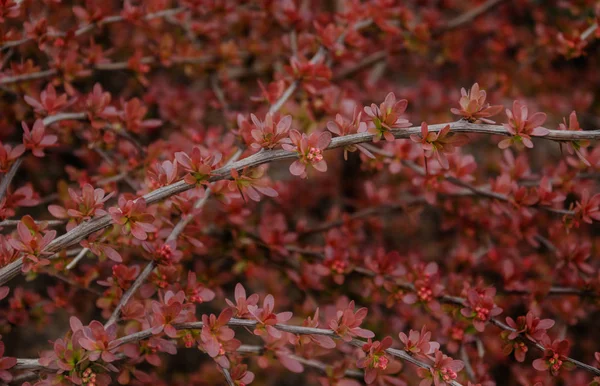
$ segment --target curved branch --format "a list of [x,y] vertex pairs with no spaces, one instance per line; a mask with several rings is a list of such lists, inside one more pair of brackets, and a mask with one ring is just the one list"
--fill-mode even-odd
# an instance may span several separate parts
[[[254,154],[230,165],[214,170],[209,182],[217,181],[230,178],[232,168],[241,171],[245,168],[257,166],[276,161],[294,159],[298,157],[296,153],[283,150],[266,150]],[[107,215],[84,222],[65,234],[55,239],[47,246],[46,251],[56,252],[80,242],[93,233],[112,225],[111,217]],[[455,132],[510,136],[509,132],[501,125],[490,125],[470,123],[462,120],[457,122],[429,125],[429,132],[440,132],[447,124]],[[177,182],[152,191],[143,196],[147,204],[152,204],[196,187],[181,180]],[[600,140],[600,130],[588,131],[570,131],[550,130],[548,135],[540,138],[557,141]],[[373,141],[373,135],[365,132],[333,138],[327,150]],[[4,284],[19,274],[23,264],[22,257],[0,269],[0,285]],[[397,129],[392,131],[396,139],[407,139],[413,134],[420,134],[420,126],[405,129]]]

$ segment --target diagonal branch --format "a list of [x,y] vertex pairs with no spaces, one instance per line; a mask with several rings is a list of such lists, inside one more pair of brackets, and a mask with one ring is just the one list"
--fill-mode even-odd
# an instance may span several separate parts
[[595,32],[598,28],[598,23],[595,23],[589,27],[581,34],[580,38],[581,40],[585,40]]
[[23,157],[20,157],[15,160],[11,166],[8,172],[3,176],[2,181],[0,181],[0,202],[2,201],[6,194],[9,186],[12,180],[15,176],[23,161]]
[[[253,167],[272,162],[298,158],[296,153],[283,150],[265,150],[228,165],[222,167],[213,171],[209,182],[221,180],[230,178],[232,168],[239,171],[245,168]],[[84,222],[65,234],[55,239],[47,246],[46,251],[56,252],[80,242],[93,233],[112,225],[111,216],[104,216]],[[440,132],[445,126],[449,125],[452,132],[476,133],[492,135],[511,136],[509,132],[501,125],[490,125],[470,123],[462,120],[457,122],[429,125],[429,132]],[[143,196],[148,204],[152,204],[195,187],[181,180],[177,182],[152,191]],[[540,138],[557,141],[565,141],[596,140],[600,139],[600,130],[588,131],[571,131],[549,130],[549,135]],[[364,132],[345,136],[333,138],[327,150],[369,142],[373,141],[373,134]],[[4,284],[19,274],[23,264],[22,257],[0,269],[0,285]],[[393,135],[398,139],[407,139],[413,134],[420,134],[420,127],[392,130]]]
[[489,0],[484,3],[463,14],[460,15],[453,19],[449,21],[440,29],[435,32],[439,33],[455,29],[465,24],[470,22],[476,18],[500,4],[504,0]]

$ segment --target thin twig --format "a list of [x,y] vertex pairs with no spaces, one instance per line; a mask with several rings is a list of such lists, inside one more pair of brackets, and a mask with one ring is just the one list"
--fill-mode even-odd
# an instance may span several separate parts
[[298,55],[298,47],[297,34],[296,29],[292,29],[290,32],[289,36],[290,42],[290,46],[292,53],[292,57],[297,57]]
[[[416,292],[415,286],[411,283],[405,282],[391,275],[383,275],[383,278],[393,283],[401,289],[411,292]],[[467,299],[450,295],[442,295],[437,298],[442,302],[463,307],[468,304]],[[600,370],[570,357],[565,356],[564,359],[572,363],[576,366],[591,372],[597,375],[600,375]],[[545,351],[544,346],[527,334],[518,333],[530,344],[542,351]],[[515,332],[517,331],[496,318],[489,319],[489,323],[508,331]],[[360,267],[354,267],[352,271],[371,277],[376,277],[376,273],[368,269]],[[307,254],[313,256],[317,256],[324,260],[324,254],[311,250],[307,250]],[[563,292],[563,290],[559,288],[558,293]],[[287,247],[286,248],[293,251],[294,250]],[[305,253],[304,251],[299,253]]]
[[44,273],[48,274],[48,275],[76,288],[93,294],[97,296],[102,296],[102,292],[92,288],[84,286],[69,278],[59,273],[55,273],[47,271],[44,271]]
[[470,22],[479,16],[490,10],[494,7],[502,2],[504,0],[488,0],[488,1],[464,13],[449,21],[441,28],[435,32],[439,33],[455,29],[461,26]]
[[300,236],[304,236],[312,234],[325,232],[333,228],[340,227],[349,221],[382,214],[391,214],[397,211],[403,210],[405,208],[416,203],[425,203],[426,201],[424,197],[407,197],[399,203],[384,204],[379,206],[367,208],[348,215],[346,217],[335,220],[313,227],[303,230],[299,232]]
[[[491,0],[455,18],[450,20],[432,33],[435,35],[439,35],[445,31],[452,30],[457,28],[471,21],[475,18],[492,9],[503,0]],[[332,79],[334,81],[338,81],[351,76],[362,70],[385,60],[388,54],[386,51],[377,51],[372,53],[350,67],[344,68],[334,75]]]
[[[17,358],[17,365],[11,369],[20,371],[25,370],[37,371],[50,370],[40,364],[39,359],[27,358]],[[306,366],[316,369],[326,374],[332,366],[315,359],[310,359],[294,354],[289,354],[288,357],[301,363]],[[265,346],[241,344],[235,352],[243,354],[260,354],[266,351]],[[348,377],[362,379],[364,376],[364,372],[358,370],[348,369],[343,373]],[[34,378],[38,376],[36,373],[27,373],[34,376]]]
[[229,117],[229,105],[225,97],[225,94],[220,86],[218,77],[216,74],[211,77],[210,82],[211,80],[211,86],[221,106],[225,120]]
[[5,196],[9,186],[12,180],[16,174],[21,165],[23,161],[23,157],[20,157],[14,161],[11,167],[7,173],[3,177],[1,182],[0,180],[0,203]]
[[593,34],[598,28],[598,23],[595,23],[589,27],[581,34],[580,39],[583,40],[587,40],[587,38]]
[[463,343],[460,347],[460,352],[459,352],[461,360],[462,360],[465,366],[466,367],[464,367],[468,377],[471,382],[476,382],[476,377],[473,369],[467,352]]
[[150,275],[156,266],[153,260],[146,265],[146,266],[120,300],[117,306],[106,323],[104,325],[105,328],[116,322],[120,315],[122,309],[128,302],[135,293],[140,286],[144,283],[146,278]]
[[229,371],[229,370],[219,365],[218,365],[220,369],[224,375],[226,381],[229,386],[236,386],[236,384],[233,380]]
[[51,77],[58,74],[58,71],[55,69],[48,69],[50,70],[38,71],[39,72],[26,73],[17,75],[7,76],[0,78],[0,85],[4,85],[16,83],[20,82],[24,82]]
[[[445,180],[456,186],[464,188],[479,196],[497,200],[509,203],[513,203],[513,200],[509,196],[489,190],[490,189],[475,186],[467,182],[451,176],[444,176]],[[571,210],[560,209],[549,206],[536,204],[531,206],[555,214],[571,216],[575,215],[575,212]],[[402,164],[410,168],[419,175],[424,176],[426,175],[426,171],[412,161],[404,160],[403,159]],[[371,151],[378,149],[373,146],[364,145]],[[376,151],[380,154],[384,154],[384,152]],[[386,155],[393,156],[392,154],[386,153]]]
[[361,60],[351,66],[342,69],[333,76],[332,81],[338,81],[347,78],[366,68],[371,66],[383,60],[387,57],[387,51],[377,51],[365,57]]
[[67,270],[70,270],[75,267],[80,260],[86,255],[89,250],[89,248],[83,248],[77,255],[66,267]]
[[[319,361],[313,359],[309,359],[293,354],[289,354],[288,357],[301,363],[306,366],[318,369],[324,373],[327,374],[331,366]],[[349,377],[361,379],[364,377],[364,373],[361,371],[348,369],[343,373]]]
[[[59,74],[58,70],[54,69],[49,69],[36,72],[27,73],[16,75],[0,77],[0,86],[29,81],[48,78]],[[215,60],[215,56],[191,57],[178,57],[176,56],[170,59],[173,64],[206,64]],[[130,68],[130,64],[129,61],[120,61],[122,62],[100,63],[94,66],[92,69],[98,71],[115,71],[126,70]],[[148,56],[140,59],[141,63],[150,65],[161,64],[156,58]]]
[[[43,224],[49,226],[59,226],[65,224],[65,220],[34,220],[34,223],[39,224]],[[21,221],[22,220],[4,220],[0,222],[0,227],[14,227],[18,225]]]

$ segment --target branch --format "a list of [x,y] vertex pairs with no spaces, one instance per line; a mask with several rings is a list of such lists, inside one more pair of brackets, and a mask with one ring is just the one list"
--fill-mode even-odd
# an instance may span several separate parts
[[312,234],[325,232],[333,228],[339,227],[345,224],[350,220],[354,220],[377,215],[386,215],[391,214],[397,211],[402,211],[408,206],[426,202],[425,197],[409,196],[403,197],[399,203],[388,203],[377,206],[366,208],[347,215],[342,218],[321,224],[307,229],[298,231],[300,238]]
[[[320,370],[327,375],[332,366],[325,363],[314,359],[308,359],[304,357],[298,355],[292,354],[288,354],[288,357],[301,363],[306,366],[314,368]],[[238,353],[248,353],[259,354],[265,351],[265,347],[257,345],[246,345],[242,344],[237,350]],[[364,376],[364,372],[357,370],[347,369],[344,373],[345,376],[355,378],[362,379]]]
[[103,292],[87,286],[81,284],[59,273],[54,273],[49,270],[44,270],[40,272],[61,281],[77,289],[85,291],[90,293],[96,296],[101,297],[103,294]]
[[439,33],[455,29],[465,24],[470,22],[479,16],[490,10],[494,7],[502,2],[504,0],[488,0],[488,1],[480,5],[465,13],[460,15],[453,19],[449,21],[441,28],[437,32]]
[[[50,69],[46,70],[10,76],[0,77],[0,86],[7,85],[15,83],[47,78],[60,74],[57,69]],[[206,56],[198,57],[172,57],[171,62],[175,64],[206,64],[216,59],[211,55]],[[130,68],[130,65],[128,61],[120,61],[122,62],[103,63],[97,64],[91,69],[98,71],[113,71],[126,70]],[[140,59],[140,63],[150,65],[160,63],[155,57],[147,56]]]
[[[401,210],[410,205],[418,203],[426,203],[425,199],[421,197],[411,197],[398,204],[385,204],[364,209],[348,215],[344,218],[325,223],[319,226],[298,232],[300,237],[316,233],[324,232],[330,229],[344,225],[347,221],[367,217],[379,215],[388,215],[395,211]],[[574,296],[594,298],[600,297],[600,293],[596,293],[591,290],[570,287],[552,286],[544,293],[548,295],[561,296]],[[318,258],[324,260],[324,254],[315,250],[298,248],[293,246],[284,246],[288,251]],[[534,292],[528,290],[514,289],[498,289],[498,291],[505,295],[530,295]],[[272,251],[274,250],[257,235],[247,232],[249,236],[253,237],[263,246]],[[374,272],[361,268],[355,268],[354,271],[369,276],[375,276]],[[543,241],[550,242],[543,237],[538,235],[536,238],[543,243]],[[397,279],[389,275],[383,277],[389,280],[395,281]],[[459,193],[458,196],[464,196]],[[412,288],[406,287],[410,290]]]
[[[339,337],[333,330],[300,326],[281,324],[277,324],[273,327],[281,331],[299,335],[320,335],[327,336],[338,339]],[[124,344],[134,342],[151,337],[152,335],[151,329],[147,329],[118,339],[112,342],[113,349],[118,347]],[[387,353],[410,363],[418,367],[429,369],[430,365],[415,358],[403,350],[390,348],[386,350]],[[240,319],[232,318],[228,323],[229,326],[241,326],[249,328],[255,328],[258,323],[254,320]],[[202,322],[192,322],[174,325],[175,329],[179,330],[192,329],[200,329],[204,326]],[[356,347],[362,347],[366,342],[357,339],[353,339],[348,343]],[[457,386],[462,385],[454,380],[450,385]]]
[[[292,359],[297,361],[307,366],[315,368],[320,370],[324,373],[327,374],[331,366],[320,361],[313,359],[309,359],[293,354],[287,355]],[[345,376],[361,379],[364,377],[364,373],[361,371],[348,369],[344,371]]]
[[[95,28],[123,21],[126,19],[118,13],[117,15],[108,16],[95,23],[91,23],[78,28],[74,33],[75,36],[80,36],[95,29]],[[159,11],[145,15],[142,19],[148,21],[159,18],[172,16],[185,11],[185,8],[182,7],[176,8]],[[24,38],[22,39],[13,41],[9,41],[0,45],[0,51],[9,48],[18,46],[35,40],[31,38]],[[63,37],[67,34],[63,32],[56,32],[54,33],[48,33],[48,36],[55,37]]]
[[[25,370],[38,371],[51,370],[39,363],[39,359],[21,358],[17,358],[17,364],[10,370]],[[304,357],[293,354],[289,354],[289,357],[307,366],[320,370],[325,373],[332,366],[314,359],[308,359]],[[264,352],[266,348],[264,346],[256,345],[250,345],[242,344],[235,352],[241,353],[260,354]],[[361,370],[345,370],[345,376],[356,378],[363,378],[364,374]],[[13,383],[14,381],[16,378],[13,378]],[[34,374],[36,378],[38,376]]]
[[[547,293],[548,295],[563,296],[574,296],[583,297],[596,298],[600,297],[600,294],[594,292],[589,290],[567,287],[551,286]],[[512,289],[510,290],[502,289],[500,293],[507,295],[531,295],[533,292],[526,290]]]
[[[294,159],[298,157],[296,153],[283,150],[265,150],[228,165],[222,167],[213,171],[208,182],[212,182],[230,178],[230,171],[234,169],[241,172],[244,168],[253,167],[276,161]],[[107,227],[113,223],[109,215],[85,221],[65,234],[52,241],[44,251],[56,252],[80,242],[93,233]],[[510,136],[509,132],[501,125],[490,125],[470,123],[462,120],[457,122],[429,125],[429,132],[439,132],[447,125],[451,126],[451,131],[456,132]],[[143,196],[148,204],[152,204],[196,187],[181,180],[177,182],[152,191]],[[540,138],[557,141],[577,141],[585,139],[592,140],[600,139],[600,130],[590,131],[570,131],[550,130],[548,135]],[[329,150],[372,141],[374,135],[365,132],[333,138],[327,150]],[[22,257],[0,269],[0,285],[4,284],[19,274],[23,264]],[[397,139],[407,139],[413,134],[420,134],[420,126],[405,129],[398,129],[391,131]]]
[[3,177],[0,183],[0,203],[5,196],[9,186],[12,180],[16,174],[21,165],[23,161],[23,157],[19,157],[14,161],[9,170]]
[[[48,226],[59,226],[65,224],[65,220],[35,220],[33,221],[37,224],[44,224]],[[4,220],[0,222],[0,227],[15,227],[22,221],[18,220]]]
[[[445,180],[456,186],[463,187],[477,195],[484,197],[510,203],[514,202],[509,196],[492,191],[485,188],[478,187],[454,177],[450,176],[445,176]],[[536,204],[531,206],[555,214],[572,216],[576,213],[571,210],[559,209],[549,206]],[[401,162],[406,166],[407,166],[420,175],[425,176],[426,174],[425,170],[411,161],[405,161],[407,160]]]
[[[278,330],[298,335],[319,335],[328,336],[339,340],[339,336],[333,330],[300,326],[281,324],[277,324],[273,326]],[[111,342],[111,350],[114,350],[123,345],[147,339],[153,336],[152,329],[146,329],[117,339]],[[401,359],[418,367],[429,369],[430,365],[415,358],[403,350],[390,348],[386,350],[388,354]],[[38,359],[18,359],[16,365],[11,370],[35,370],[39,371],[46,368],[40,364]],[[259,322],[253,320],[232,318],[227,324],[230,326],[237,326],[251,328],[255,328]],[[191,322],[172,325],[177,330],[193,330],[202,329],[204,323],[200,322]],[[312,360],[303,360],[303,363],[326,371],[327,367],[319,362]],[[367,342],[356,339],[354,339],[347,343],[360,348]],[[355,377],[362,376],[362,372],[356,371],[347,371],[346,374]],[[248,348],[253,346],[242,346],[240,351],[249,352]],[[453,381],[450,385],[457,386],[462,386],[459,382]],[[294,360],[300,357],[294,356]]]
[[358,62],[348,67],[342,69],[333,76],[332,81],[338,81],[347,78],[368,67],[383,60],[387,57],[387,51],[377,51],[365,57]]
[[468,377],[471,382],[476,382],[476,377],[467,352],[463,343],[460,347],[460,352],[459,350],[461,360],[462,360],[465,366],[466,367],[464,367]]
[[0,85],[6,85],[15,83],[28,81],[47,78],[58,74],[58,70],[54,69],[47,70],[36,72],[22,74],[10,76],[0,77]]
[[220,365],[218,365],[218,366],[223,373],[226,381],[229,386],[236,386],[235,382],[234,382],[228,369],[225,368]]
[[108,320],[104,326],[105,328],[117,321],[118,318],[122,309],[128,302],[135,293],[139,287],[143,284],[146,279],[152,272],[156,266],[153,260],[146,265],[146,266],[142,272],[139,275],[131,286],[123,296],[117,306]]
[[89,250],[89,248],[83,248],[71,262],[66,266],[66,270],[70,270],[75,267],[76,264],[86,255]]
[[595,23],[589,27],[581,34],[580,38],[581,40],[585,40],[595,32],[598,27],[598,23]]

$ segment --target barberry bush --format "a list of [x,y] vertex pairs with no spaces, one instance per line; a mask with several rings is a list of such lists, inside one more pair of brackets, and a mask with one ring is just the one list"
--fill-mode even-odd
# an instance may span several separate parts
[[342,386],[371,385],[469,386],[516,385],[600,385],[600,331],[596,328],[600,307],[600,75],[600,3],[595,0],[442,0],[248,0],[0,0],[0,385],[298,385]]

